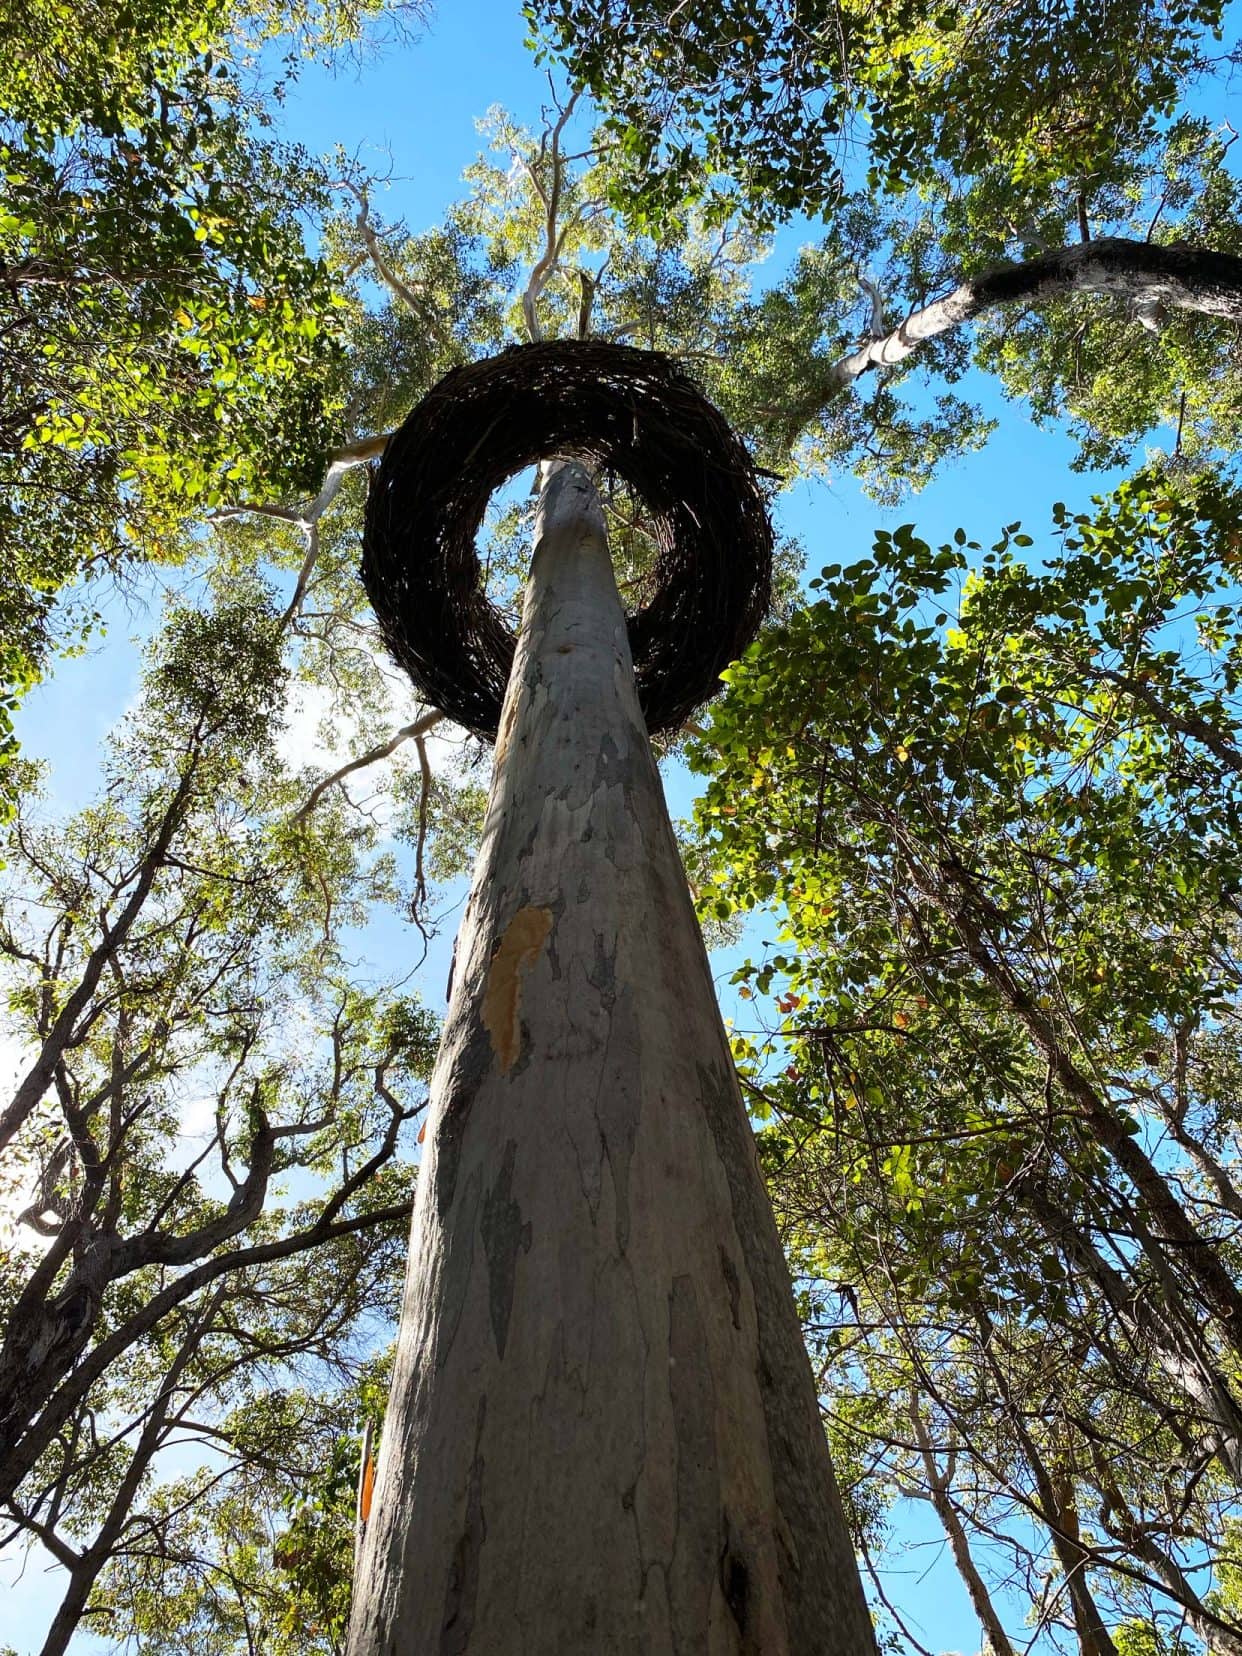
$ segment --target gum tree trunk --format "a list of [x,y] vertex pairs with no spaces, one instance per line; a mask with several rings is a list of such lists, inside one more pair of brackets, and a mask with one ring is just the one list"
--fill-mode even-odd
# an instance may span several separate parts
[[922,1413],[917,1387],[911,1386],[909,1413],[924,1470],[928,1498],[944,1529],[955,1565],[966,1589],[984,1636],[984,1643],[980,1656],[1015,1656],[1014,1650],[971,1553],[968,1536],[952,1497],[953,1454],[944,1469],[938,1464],[932,1440]]
[[355,1599],[349,1656],[573,1656],[734,1656],[865,1656],[876,1649],[838,1499],[791,1291],[641,714],[598,501],[585,471],[566,464],[543,489],[519,648],[501,721],[489,813],[459,944],[419,1183],[395,1377]]

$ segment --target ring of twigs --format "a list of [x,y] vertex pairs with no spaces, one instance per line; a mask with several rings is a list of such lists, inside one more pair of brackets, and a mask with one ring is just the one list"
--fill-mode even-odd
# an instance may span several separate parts
[[623,479],[646,501],[658,550],[654,597],[627,621],[641,704],[651,732],[675,728],[719,689],[719,674],[752,640],[770,602],[772,536],[763,497],[749,456],[722,416],[674,362],[664,355],[605,342],[552,341],[509,348],[498,355],[451,371],[427,394],[390,440],[369,493],[361,573],[389,650],[427,701],[483,739],[494,739],[515,649],[514,635],[485,593],[475,538],[492,492],[508,478],[542,458],[571,454]]

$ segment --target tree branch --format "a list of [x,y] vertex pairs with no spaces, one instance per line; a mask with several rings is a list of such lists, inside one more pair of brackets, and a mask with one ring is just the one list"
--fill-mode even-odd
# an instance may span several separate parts
[[884,340],[886,333],[884,322],[884,305],[882,292],[876,283],[859,271],[857,277],[859,285],[868,298],[871,308],[871,315],[869,329],[869,338],[874,341]]
[[329,454],[325,478],[318,495],[302,507],[290,508],[261,503],[245,502],[218,508],[210,514],[211,521],[221,521],[243,515],[261,515],[287,522],[304,531],[317,522],[338,493],[347,470],[382,456],[391,433],[380,433],[353,440]]
[[319,1219],[306,1229],[277,1240],[240,1249],[209,1259],[173,1280],[146,1302],[81,1360],[46,1401],[42,1413],[25,1432],[18,1421],[11,1422],[10,1447],[0,1462],[0,1500],[6,1501],[104,1371],[119,1356],[184,1301],[224,1275],[289,1258],[338,1239],[378,1226],[407,1220],[412,1209],[412,1199],[337,1221],[334,1217],[346,1199],[345,1191],[357,1188],[360,1176],[374,1172],[374,1159],[328,1201]]
[[522,164],[545,208],[545,235],[543,252],[532,268],[521,302],[528,335],[531,342],[538,342],[543,336],[537,313],[537,302],[557,264],[564,242],[566,230],[558,230],[558,219],[563,178],[563,159],[560,152],[560,138],[577,102],[578,94],[576,89],[571,95],[550,133],[544,140],[551,162],[551,180],[545,192],[530,162],[522,158]]
[[1242,322],[1242,258],[1208,249],[1102,238],[1055,250],[1019,264],[1001,265],[963,282],[947,296],[910,312],[900,326],[836,362],[830,376],[834,389],[844,388],[870,369],[899,364],[927,342],[995,308],[1014,303],[1036,303],[1078,292],[1121,297],[1136,307],[1140,320],[1152,317],[1156,305]]
[[405,741],[412,739],[419,743],[420,763],[425,766],[425,752],[420,739],[444,719],[445,715],[435,709],[398,730],[393,737],[345,764],[315,785],[307,799],[294,815],[293,822],[301,822],[313,811],[325,793],[349,775],[389,756]]
[[0,1117],[0,1150],[7,1146],[23,1122],[44,1095],[63,1052],[75,1036],[77,1023],[92,999],[105,967],[124,941],[147,900],[166,853],[178,829],[190,799],[197,774],[196,763],[189,763],[165,811],[153,842],[135,870],[135,885],[115,923],[109,926],[87,960],[77,986],[66,999],[34,1064],[18,1087],[11,1103]]
[[426,307],[420,295],[392,269],[385,256],[380,238],[370,220],[370,207],[368,193],[360,186],[346,179],[340,187],[350,192],[358,203],[360,209],[353,223],[364,244],[371,262],[381,280],[391,293],[417,317],[425,319]]
[[417,837],[415,861],[415,906],[420,912],[427,899],[427,890],[424,869],[424,854],[428,825],[430,798],[433,779],[425,742],[421,734],[415,737],[421,773]]
[[212,521],[223,521],[237,516],[254,515],[268,517],[291,524],[303,533],[306,551],[290,601],[280,619],[279,627],[282,632],[290,625],[301,609],[320,551],[318,522],[339,491],[347,471],[382,456],[390,434],[383,433],[354,440],[330,454],[323,483],[317,496],[300,508],[290,508],[260,503],[245,503],[219,508],[211,514]]

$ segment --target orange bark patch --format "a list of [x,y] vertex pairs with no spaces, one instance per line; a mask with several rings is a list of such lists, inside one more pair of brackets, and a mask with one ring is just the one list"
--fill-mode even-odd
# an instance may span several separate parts
[[516,1060],[520,1047],[519,1008],[522,973],[530,967],[551,930],[553,917],[551,909],[527,906],[514,915],[494,952],[486,981],[482,1018],[503,1072],[508,1072]]

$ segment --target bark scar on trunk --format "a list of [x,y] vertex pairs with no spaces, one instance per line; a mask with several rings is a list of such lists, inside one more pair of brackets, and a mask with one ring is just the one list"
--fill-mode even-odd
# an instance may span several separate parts
[[732,1325],[739,1332],[742,1326],[740,1315],[741,1292],[739,1275],[732,1259],[722,1242],[719,1247],[719,1253],[722,1272],[728,1291],[730,1302]]
[[454,1551],[446,1589],[440,1641],[440,1656],[463,1656],[469,1647],[473,1625],[479,1575],[480,1554],[488,1532],[482,1502],[484,1462],[481,1453],[481,1445],[487,1410],[487,1399],[485,1395],[480,1398],[477,1415],[475,1454],[470,1468],[463,1528]]
[[484,995],[483,1020],[502,1071],[508,1074],[517,1058],[520,1048],[519,1009],[522,973],[532,965],[552,926],[553,914],[550,908],[525,906],[513,916],[494,951],[488,972]]
[[529,1252],[532,1240],[532,1226],[529,1220],[523,1223],[519,1203],[511,1198],[511,1193],[517,1146],[514,1139],[506,1141],[500,1173],[495,1185],[487,1194],[483,1203],[481,1229],[488,1266],[490,1310],[498,1356],[503,1359],[512,1307],[519,1250]]

